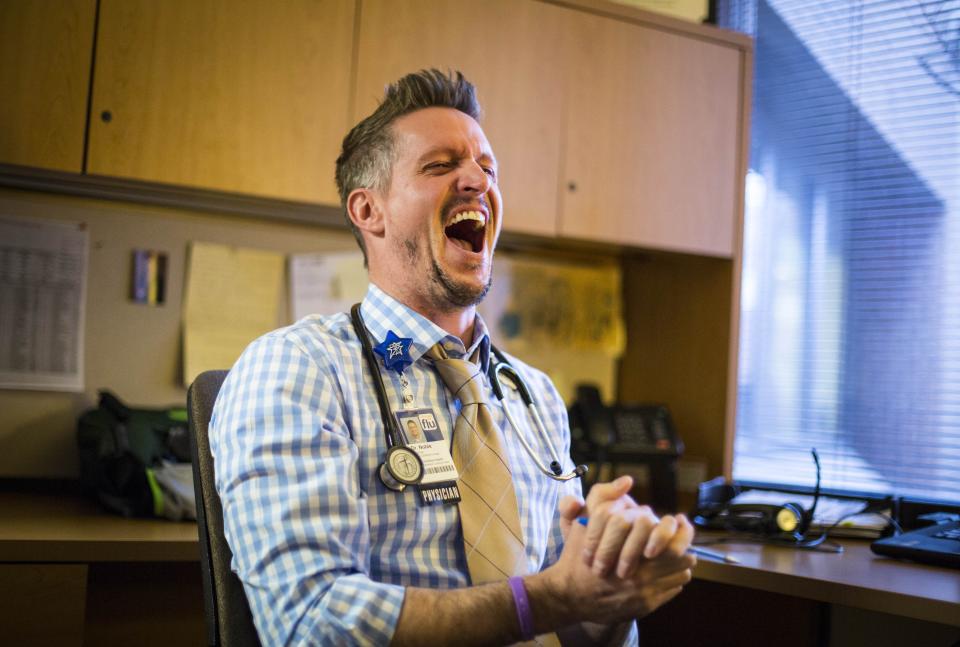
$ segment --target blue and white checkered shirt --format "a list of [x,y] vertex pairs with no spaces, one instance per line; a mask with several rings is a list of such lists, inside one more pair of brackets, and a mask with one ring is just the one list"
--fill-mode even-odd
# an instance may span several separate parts
[[[261,639],[266,644],[389,644],[403,603],[405,585],[438,589],[470,585],[456,504],[422,504],[415,487],[400,493],[385,489],[376,474],[388,448],[372,382],[348,314],[312,316],[259,338],[248,347],[228,375],[216,403],[210,427],[210,444],[215,458],[216,486],[223,502],[226,537],[234,553],[233,567],[243,582]],[[449,443],[458,403],[452,399],[424,353],[438,341],[452,357],[468,357],[479,347],[481,361],[489,361],[489,336],[479,315],[471,348],[371,284],[361,310],[375,346],[390,331],[413,340],[410,353],[414,363],[404,371],[417,408],[433,407],[445,440]],[[522,447],[491,390],[491,416],[502,431],[514,478],[530,573],[538,571],[555,561],[562,547],[556,505],[563,494],[582,494],[578,479],[562,485],[539,472]],[[569,433],[565,405],[545,374],[511,358],[536,400],[551,440],[569,471]],[[507,388],[506,401],[527,439],[543,452],[529,415],[515,390]],[[380,368],[392,408],[401,409],[400,376]]]

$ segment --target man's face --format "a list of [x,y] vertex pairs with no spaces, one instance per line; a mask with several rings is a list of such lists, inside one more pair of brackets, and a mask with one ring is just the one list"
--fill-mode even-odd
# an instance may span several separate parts
[[420,430],[416,423],[411,420],[407,422],[407,426],[410,437],[415,438],[420,436]]
[[479,303],[490,286],[493,255],[501,224],[501,200],[496,179],[497,165],[491,149],[479,124],[468,115],[449,108],[426,108],[401,117],[393,123],[396,156],[389,186],[384,194],[384,220],[388,275],[380,279],[394,284],[382,286],[419,304],[447,311],[460,309]]

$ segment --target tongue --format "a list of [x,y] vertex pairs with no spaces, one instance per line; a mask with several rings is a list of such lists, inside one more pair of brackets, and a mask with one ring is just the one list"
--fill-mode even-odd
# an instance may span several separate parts
[[473,251],[471,244],[467,241],[457,238],[448,237],[449,240],[454,243],[461,248],[467,251]]
[[482,230],[478,229],[476,221],[470,220],[462,220],[445,228],[445,233],[450,240],[456,243],[463,249],[470,251],[475,251],[476,246],[480,244],[480,239],[482,236]]

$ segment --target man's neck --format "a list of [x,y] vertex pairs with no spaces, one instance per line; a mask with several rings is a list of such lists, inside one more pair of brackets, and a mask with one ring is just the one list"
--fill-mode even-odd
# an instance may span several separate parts
[[473,340],[476,314],[476,306],[440,308],[432,304],[423,303],[418,299],[395,293],[391,290],[384,287],[376,281],[372,281],[380,290],[434,323],[445,331],[461,339],[465,348],[469,347]]

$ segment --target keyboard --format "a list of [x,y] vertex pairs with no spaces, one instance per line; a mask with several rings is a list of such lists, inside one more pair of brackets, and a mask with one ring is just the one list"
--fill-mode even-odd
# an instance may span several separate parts
[[952,521],[930,526],[874,541],[871,545],[871,550],[876,554],[907,559],[936,565],[960,568],[960,521]]

